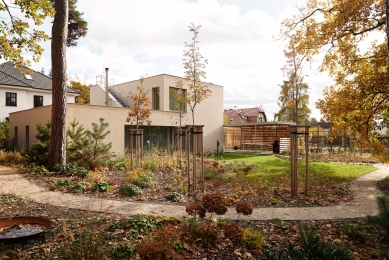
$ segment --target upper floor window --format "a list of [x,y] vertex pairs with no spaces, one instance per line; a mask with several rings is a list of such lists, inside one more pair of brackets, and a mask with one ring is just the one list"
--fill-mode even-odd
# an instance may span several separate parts
[[185,112],[186,110],[186,103],[185,99],[186,95],[186,90],[172,87],[169,87],[169,110],[174,111],[181,111]]
[[265,122],[265,119],[263,114],[261,113],[259,113],[257,117],[257,122]]
[[38,107],[43,106],[43,96],[40,96],[34,95],[34,107]]
[[160,110],[160,91],[159,87],[157,87],[152,89],[152,109],[155,110]]
[[6,92],[6,106],[17,106],[17,93]]

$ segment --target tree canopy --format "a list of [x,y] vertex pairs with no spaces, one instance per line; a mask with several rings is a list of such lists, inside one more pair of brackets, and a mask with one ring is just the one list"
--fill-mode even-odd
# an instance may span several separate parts
[[205,65],[207,62],[199,52],[199,47],[195,45],[200,42],[197,41],[197,36],[202,25],[196,26],[192,23],[189,27],[189,30],[195,34],[192,38],[192,42],[190,43],[185,42],[185,46],[183,63],[185,71],[185,77],[190,83],[188,84],[189,88],[186,92],[186,100],[188,104],[192,114],[192,121],[194,126],[194,113],[196,105],[202,101],[210,95],[211,91],[207,85],[201,81],[206,78]]
[[309,99],[308,90],[309,88],[307,84],[302,82],[302,78],[296,85],[296,82],[293,75],[288,80],[283,82],[280,93],[278,102],[277,102],[280,108],[279,112],[274,115],[274,119],[278,121],[290,121],[298,123],[304,123],[308,122],[311,111],[308,107]]
[[[31,64],[30,60],[26,59],[23,55],[26,51],[32,53],[32,59],[34,62],[38,62],[44,50],[40,45],[41,41],[49,40],[50,38],[43,30],[33,29],[30,28],[32,24],[37,26],[42,25],[45,19],[54,15],[54,10],[52,4],[46,0],[33,0],[31,1],[15,1],[11,4],[8,4],[4,1],[0,1],[0,15],[2,19],[0,23],[0,58],[13,61],[18,68],[22,68],[24,66],[29,68]],[[24,17],[24,19],[15,15],[15,9],[18,9]]]
[[75,102],[78,103],[86,104],[90,104],[90,86],[88,86],[85,84],[81,83],[77,77],[76,78],[76,79],[70,81],[71,85],[72,88],[80,92],[80,95],[75,98]]
[[324,90],[323,97],[317,102],[317,106],[326,120],[332,123],[332,130],[334,134],[345,134],[356,138],[357,144],[363,147],[370,147],[375,154],[386,160],[386,154],[382,145],[377,139],[374,131],[386,125],[388,121],[389,94],[388,55],[388,42],[386,36],[386,6],[383,0],[330,0],[326,1],[308,0],[305,7],[298,8],[299,13],[283,22],[281,34],[289,41],[288,49],[294,48],[297,54],[302,55],[310,62],[314,62],[316,58],[323,57],[319,70],[328,72],[333,80],[333,84]]
[[[38,62],[43,54],[44,50],[41,46],[42,41],[50,40],[51,38],[47,33],[42,30],[30,28],[34,25],[38,27],[44,23],[46,18],[52,17],[54,13],[55,0],[33,0],[29,1],[14,1],[11,3],[6,3],[6,1],[0,1],[0,15],[3,19],[0,23],[0,58],[12,61],[20,70],[24,67],[31,68],[31,60],[25,57],[26,53],[32,53],[32,61]],[[69,0],[69,11],[68,26],[67,47],[76,46],[78,38],[86,36],[87,31],[87,23],[82,17],[83,13],[76,9],[77,0]],[[16,15],[19,11],[22,15]]]

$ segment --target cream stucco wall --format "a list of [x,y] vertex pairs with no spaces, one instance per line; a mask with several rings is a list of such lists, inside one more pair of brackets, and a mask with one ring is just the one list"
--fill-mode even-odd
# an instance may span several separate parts
[[[223,87],[221,86],[210,83],[205,83],[211,91],[211,95],[195,106],[195,118],[194,125],[204,125],[204,149],[207,151],[213,151],[216,147],[216,141],[218,140],[223,143]],[[143,86],[148,93],[149,97],[153,104],[152,89],[158,87],[160,88],[160,111],[154,110],[152,116],[151,114],[152,125],[165,126],[177,126],[180,117],[178,112],[173,112],[169,110],[169,87],[176,87],[176,81],[181,79],[184,84],[183,88],[187,89],[190,82],[183,78],[165,74],[153,76],[144,79]],[[123,96],[128,96],[130,92],[137,92],[136,88],[139,83],[139,80],[132,81],[120,84],[114,86],[115,90],[120,92]],[[187,112],[181,123],[183,125],[192,124],[192,116],[188,104],[186,110]]]
[[[129,108],[112,107],[100,105],[68,104],[67,109],[67,125],[75,119],[81,123],[85,129],[92,129],[92,123],[98,123],[100,118],[104,118],[109,124],[108,130],[111,132],[104,141],[105,143],[112,142],[112,151],[119,155],[124,154],[124,126],[129,124],[125,122]],[[209,83],[209,87],[212,92],[211,96],[197,105],[195,109],[195,125],[204,125],[204,147],[205,151],[212,151],[216,149],[216,140],[223,141],[223,87]],[[173,112],[169,111],[169,87],[175,87],[175,81],[177,77],[163,74],[153,77],[147,78],[144,83],[144,88],[149,89],[156,87],[160,87],[160,110],[154,110],[150,118],[153,126],[176,126],[179,119],[179,112]],[[14,138],[14,131],[16,126],[18,129],[18,149],[25,147],[25,126],[29,126],[30,145],[35,142],[36,128],[37,123],[45,124],[50,117],[51,106],[42,107],[13,113],[10,114],[10,132],[11,138]],[[129,92],[136,91],[137,80],[115,86],[115,89],[120,89],[121,93],[127,96]],[[97,93],[97,97],[104,96],[104,92],[98,85],[94,91],[91,87],[91,102],[92,104],[93,95]],[[182,121],[182,125],[192,124],[192,117],[188,107],[186,115]],[[149,94],[151,98],[151,90]]]
[[[45,106],[26,110],[10,113],[9,117],[10,119],[10,139],[13,140],[17,136],[15,146],[16,150],[23,150],[27,147],[31,147],[31,144],[35,143],[38,141],[35,137],[37,133],[36,126],[38,124],[46,124],[50,120],[51,114],[51,105]],[[27,126],[29,130],[27,134],[26,127]],[[15,127],[17,127],[17,133],[16,135]],[[26,143],[29,138],[29,144]],[[28,139],[26,135],[27,135],[28,133]]]
[[[52,91],[47,91],[27,88],[15,87],[10,86],[0,85],[0,120],[2,120],[7,117],[8,117],[10,113],[19,111],[34,108],[34,95],[43,96],[43,104],[44,106],[52,104]],[[6,106],[6,92],[17,93],[17,106]],[[69,103],[75,103],[75,96],[77,95],[72,94],[68,94],[67,99]]]

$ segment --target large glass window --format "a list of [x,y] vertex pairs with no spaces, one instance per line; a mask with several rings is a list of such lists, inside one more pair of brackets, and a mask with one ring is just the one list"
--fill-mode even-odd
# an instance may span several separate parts
[[[139,126],[139,129],[144,129],[143,134],[143,149],[150,150],[154,148],[165,149],[171,149],[172,145],[172,141],[173,127],[167,126],[145,126],[141,125],[143,126]],[[125,125],[125,149],[129,148],[130,139],[129,128],[135,128],[135,126]],[[135,145],[135,138],[133,135],[134,141]]]
[[180,110],[184,112],[186,111],[186,101],[185,103],[186,90],[172,87],[169,87],[169,110],[174,111],[180,111]]
[[34,107],[38,107],[43,106],[43,96],[40,96],[34,95]]
[[6,92],[6,106],[17,106],[17,93]]
[[152,109],[155,110],[160,110],[160,91],[159,87],[157,87],[152,89]]

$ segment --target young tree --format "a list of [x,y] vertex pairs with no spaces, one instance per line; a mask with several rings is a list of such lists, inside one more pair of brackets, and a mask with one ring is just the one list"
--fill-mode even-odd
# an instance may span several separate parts
[[210,95],[211,91],[207,85],[203,83],[201,79],[205,79],[206,72],[203,70],[206,66],[207,60],[203,60],[203,56],[200,54],[199,49],[200,48],[195,45],[200,42],[196,41],[201,25],[196,27],[193,23],[189,27],[190,31],[193,31],[194,35],[191,43],[185,42],[185,46],[183,63],[185,71],[185,77],[190,83],[188,84],[189,88],[186,93],[186,99],[192,114],[192,118],[193,126],[195,122],[194,112],[196,105],[202,101]]
[[309,121],[309,116],[311,111],[308,107],[309,99],[308,90],[309,88],[307,84],[302,82],[302,80],[296,82],[293,74],[290,79],[282,84],[278,104],[280,108],[279,112],[274,115],[274,119],[277,121],[292,121],[298,123],[304,123]]
[[129,97],[131,105],[130,110],[126,119],[126,122],[130,122],[130,124],[135,125],[138,130],[139,126],[140,125],[146,124],[149,125],[151,124],[151,120],[149,118],[152,112],[149,106],[151,103],[150,98],[146,95],[148,95],[149,91],[145,91],[144,87],[143,86],[144,78],[142,75],[137,86],[138,93],[132,93],[131,91]]
[[[389,72],[387,68],[389,63],[388,54],[388,30],[387,24],[388,0],[356,0],[350,1],[332,0],[326,1],[308,0],[306,6],[299,9],[299,14],[283,22],[282,34],[286,39],[296,39],[290,42],[295,49],[297,54],[305,56],[309,61],[313,61],[317,54],[322,53],[324,58],[320,69],[327,72],[332,77],[334,84],[326,88],[324,92],[324,97],[317,102],[317,106],[327,121],[331,121],[333,134],[340,134],[347,133],[355,137],[359,146],[364,147],[370,147],[375,154],[383,159],[388,159],[383,146],[375,137],[374,130],[386,124],[386,115],[388,115],[389,99]],[[368,48],[362,48],[361,43],[373,33],[381,35],[381,39],[372,42]]]

